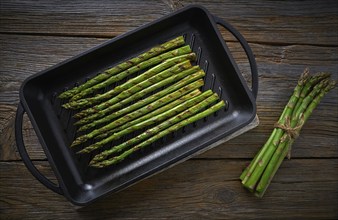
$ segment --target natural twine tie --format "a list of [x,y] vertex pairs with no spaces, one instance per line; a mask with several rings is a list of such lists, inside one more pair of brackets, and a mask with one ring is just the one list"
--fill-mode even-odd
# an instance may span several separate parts
[[[275,123],[274,127],[282,129],[285,133],[286,134],[286,138],[290,141],[294,140],[299,136],[299,132],[301,129],[303,124],[303,120],[299,120],[296,126],[294,127],[291,126],[291,121],[290,117],[287,117],[284,124],[278,123],[280,122]],[[288,155],[288,159],[292,158],[291,157],[291,146],[293,145],[288,144],[289,146]],[[286,139],[281,139],[281,141],[286,141]]]

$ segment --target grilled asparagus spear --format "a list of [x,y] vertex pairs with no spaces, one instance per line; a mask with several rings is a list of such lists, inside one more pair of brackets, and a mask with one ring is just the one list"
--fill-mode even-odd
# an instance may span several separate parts
[[[123,91],[128,89],[147,79],[160,72],[174,65],[187,60],[192,60],[192,61],[196,59],[196,55],[193,53],[188,53],[190,54],[185,54],[174,57],[164,61],[163,63],[159,64],[147,71],[138,76],[131,79],[121,85],[116,87],[113,89],[102,94],[99,94],[93,97],[88,97],[66,103],[62,106],[65,108],[70,109],[79,109],[84,107],[93,105],[104,101]],[[185,53],[191,51],[189,45],[181,48],[177,49],[177,51],[182,51],[179,53]]]
[[121,80],[130,75],[146,68],[157,64],[167,59],[191,52],[191,51],[190,47],[185,46],[185,47],[180,48],[157,56],[138,64],[138,65],[132,67],[116,75],[112,76],[104,81],[97,84],[91,87],[86,89],[75,95],[69,100],[74,101],[84,97],[98,90],[106,87],[112,84]]
[[[183,95],[184,95],[189,92],[187,90],[183,90],[183,91],[178,90],[147,105],[141,108],[129,113],[125,115],[126,111],[125,108],[120,110],[113,113],[108,116],[112,121],[115,117],[119,119],[114,120],[114,127],[110,128],[113,129],[120,126],[125,124],[129,121],[133,120],[152,111],[153,110],[161,107],[162,106],[167,108],[165,109],[171,109],[169,108],[176,107],[171,103],[170,102],[167,106],[165,104],[174,100],[175,100],[175,104],[179,102],[183,99],[187,100],[188,98],[192,98],[200,93],[200,92],[197,88],[194,92],[188,94],[188,95],[184,96],[177,100],[174,99],[176,99]],[[85,125],[79,128],[78,131],[84,131],[103,123],[102,121],[109,122],[109,121],[105,119],[107,118],[105,117],[93,122]],[[108,131],[100,135],[105,136],[103,135],[107,136],[109,132],[113,130]],[[118,118],[118,117],[122,115],[123,115],[122,117]]]
[[[162,97],[167,94],[176,90],[198,79],[202,78],[205,74],[203,70],[197,71],[199,72],[194,73],[195,69],[192,68],[182,72],[174,76],[170,77],[155,84],[123,100],[100,111],[94,111],[92,115],[86,117],[77,122],[76,125],[82,125],[91,122],[95,119],[101,118],[105,116],[109,113],[116,109],[120,108],[133,101],[141,98],[147,94],[171,83],[179,81],[173,85],[168,87],[152,96],[145,98],[142,103],[145,104],[151,103],[153,101]],[[76,116],[81,113],[80,111]],[[125,108],[129,108],[130,106]],[[107,118],[109,117],[104,117]]]
[[[116,127],[118,128],[114,128],[106,132],[95,137],[95,139],[102,139],[107,137],[118,131],[122,130],[146,120],[162,113],[177,106],[178,105],[202,93],[200,90],[196,89],[188,94],[181,97],[177,99],[176,98],[184,94],[179,90],[174,92],[169,94],[170,95],[165,96],[160,99],[133,112],[127,115],[128,120],[124,120],[123,119],[124,117],[115,121]],[[171,102],[172,98],[177,100]]]
[[[105,109],[125,99],[130,97],[135,94],[144,89],[148,89],[149,91],[151,90],[147,88],[155,88],[154,85],[159,85],[157,84],[168,82],[168,78],[164,77],[167,76],[171,76],[175,74],[191,68],[191,65],[189,60],[188,60],[174,66],[170,68],[165,70],[157,75],[154,76],[149,79],[142,82],[122,92],[116,96],[104,102],[90,108],[84,110],[76,114],[75,117],[77,117],[80,115],[86,116],[100,111]],[[163,80],[156,80],[157,78],[161,78]],[[143,95],[146,95],[146,93],[142,92]],[[170,78],[171,79],[175,78],[174,77],[174,76]],[[161,77],[157,77],[159,74],[160,76]],[[164,76],[163,79],[161,76]]]
[[[92,151],[102,147],[106,144],[111,142],[111,141],[119,139],[125,135],[137,130],[142,129],[148,126],[158,123],[171,117],[176,116],[178,119],[186,116],[178,113],[183,111],[186,114],[190,113],[184,110],[188,109],[190,107],[194,109],[189,109],[189,111],[197,111],[202,107],[200,106],[204,107],[211,103],[215,102],[218,98],[217,94],[213,94],[211,90],[209,90],[179,105],[174,108],[169,110],[154,117],[144,121],[140,123],[127,128],[112,135],[107,138],[93,144],[79,151],[79,153],[88,153]],[[85,137],[92,137],[106,131],[109,128],[110,124],[102,128],[92,132]]]
[[176,38],[160,45],[152,48],[136,57],[124,62],[117,65],[107,70],[83,84],[79,86],[66,91],[59,95],[59,98],[63,99],[70,98],[76,94],[102,81],[107,79],[113,75],[117,74],[118,73],[142,62],[158,55],[164,52],[172,49],[182,45],[185,43],[184,40],[183,36],[180,36]]
[[[101,153],[95,156],[91,162],[90,161],[90,166],[97,168],[101,168],[109,166],[117,163],[123,160],[133,153],[140,149],[150,145],[150,144],[163,137],[183,127],[207,116],[211,114],[225,106],[224,101],[221,101],[216,104],[202,112],[198,113],[187,114],[189,118],[186,119],[175,124],[173,123],[169,123],[169,120],[157,126],[150,129],[136,137],[130,140]],[[155,135],[133,147],[125,151],[121,154],[105,160],[107,157],[114,153],[122,151],[133,144],[143,140],[151,135]],[[167,123],[166,127],[162,124]]]
[[[83,135],[75,139],[71,146],[75,146],[80,144],[88,140],[89,139],[93,138],[106,131],[108,131],[114,128],[114,124],[111,123],[109,124],[93,131],[88,134]],[[190,92],[191,91],[203,85],[203,80],[199,80],[181,89],[182,93],[186,91]],[[136,102],[135,105],[137,104]],[[142,101],[144,101],[143,99]]]

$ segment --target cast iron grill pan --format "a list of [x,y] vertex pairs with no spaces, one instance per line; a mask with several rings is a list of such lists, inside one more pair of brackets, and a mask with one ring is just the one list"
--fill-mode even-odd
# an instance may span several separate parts
[[[65,196],[73,203],[79,205],[84,205],[110,192],[116,192],[132,184],[179,162],[190,156],[194,155],[211,144],[229,135],[250,123],[254,118],[256,113],[255,100],[257,93],[257,74],[255,62],[250,49],[242,36],[226,23],[210,15],[204,8],[197,6],[190,6],[149,24],[111,40],[80,55],[48,69],[29,78],[23,84],[20,91],[20,103],[18,108],[16,126],[16,138],[19,151],[25,163],[34,176],[50,189]],[[63,101],[56,97],[63,91],[80,84],[104,70],[157,45],[180,35],[184,36],[186,42],[197,55],[197,61],[193,64],[198,65],[207,73],[204,78],[205,84],[200,90],[204,91],[212,88],[226,103],[226,107],[207,117],[185,127],[167,136],[132,155],[116,165],[102,169],[88,167],[89,162],[96,152],[90,154],[78,155],[69,146],[76,136],[73,116],[75,112],[62,108]],[[30,160],[24,147],[22,136],[22,116],[26,111],[59,182],[59,186],[56,186],[39,173]],[[252,91],[249,90],[222,38],[216,27],[216,23],[220,24],[230,30],[239,39],[249,58],[252,74]],[[105,146],[107,149],[139,134],[143,130],[128,135],[123,138]],[[123,81],[104,89],[98,92],[104,92],[134,76],[133,75]],[[92,143],[88,142],[79,146],[77,150]]]

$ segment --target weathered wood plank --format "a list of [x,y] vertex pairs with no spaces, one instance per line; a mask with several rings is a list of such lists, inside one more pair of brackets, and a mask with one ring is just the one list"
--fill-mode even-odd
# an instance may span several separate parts
[[[335,74],[333,78],[337,79],[338,55],[336,48],[300,45],[290,46],[276,46],[250,43],[257,58],[260,78],[260,88],[257,103],[257,109],[260,120],[259,127],[248,133],[201,155],[202,158],[251,158],[267,138],[284,105],[287,101],[299,75],[307,65],[314,71],[329,71]],[[83,51],[107,40],[106,39],[66,37],[6,35],[2,34],[0,38],[1,45],[0,50],[1,69],[0,100],[0,133],[2,137],[0,144],[0,160],[15,160],[19,159],[14,141],[14,121],[16,106],[19,100],[18,91],[21,84],[26,77],[82,52]],[[314,112],[294,147],[294,157],[338,157],[338,137],[336,133],[338,117],[338,95],[336,90],[328,94],[319,107]],[[28,119],[24,121],[24,134],[27,147],[33,159],[45,159],[44,154]],[[238,44],[232,42],[228,44],[231,51],[245,77],[249,79],[249,68],[244,54]]]
[[[62,219],[66,218],[79,219],[137,219],[141,218],[204,219],[232,219],[251,218],[268,219],[275,218],[298,219],[338,219],[338,178],[336,174],[338,170],[338,94],[336,89],[328,95],[314,112],[293,148],[293,159],[284,161],[268,191],[263,199],[257,199],[241,187],[238,178],[243,168],[266,140],[290,94],[300,73],[307,65],[313,71],[331,71],[338,80],[338,40],[338,3],[332,0],[324,1],[234,1],[187,0],[141,1],[134,0],[93,2],[89,0],[65,2],[54,1],[4,0],[0,3],[0,180],[0,219]],[[257,103],[257,112],[260,118],[259,127],[235,139],[221,145],[197,157],[141,182],[124,191],[107,197],[86,208],[78,208],[68,203],[66,199],[51,192],[34,179],[20,160],[14,140],[14,122],[19,88],[24,79],[33,74],[62,61],[111,38],[168,14],[172,11],[192,3],[203,5],[213,13],[234,25],[250,43],[258,63],[260,87]],[[23,126],[23,131],[28,151],[37,166],[48,178],[55,179],[46,159],[29,120],[25,116]],[[250,83],[249,66],[241,48],[227,32],[220,27],[222,33],[246,80]]]
[[[256,198],[241,187],[238,177],[247,160],[190,160],[166,171],[143,181],[121,192],[102,199],[87,207],[78,209],[68,203],[66,199],[51,192],[34,179],[21,162],[0,163],[0,202],[1,218],[21,218],[24,214],[26,219],[49,218],[57,218],[65,215],[70,218],[79,218],[83,219],[98,218],[112,219],[127,218],[182,218],[187,219],[206,218],[210,219],[241,218],[250,218],[254,216],[260,219],[278,217],[283,213],[283,218],[305,218],[309,215],[313,218],[338,218],[338,212],[336,208],[338,204],[338,178],[336,174],[338,169],[338,159],[295,159],[284,162],[264,198],[260,199]],[[46,162],[37,162],[38,167],[49,177],[53,177]]]
[[123,1],[102,1],[98,3],[90,1],[79,1],[65,2],[45,1],[39,2],[28,0],[24,1],[2,1],[0,11],[1,33],[23,33],[34,34],[99,36],[112,37],[126,32],[168,14],[178,8],[191,4],[199,4],[207,8],[212,13],[231,23],[251,42],[266,42],[276,44],[304,44],[337,45],[338,17],[337,13],[338,7],[336,1],[267,1],[256,1],[248,3],[247,1],[218,1],[212,2],[208,0],[188,1],[173,0],[169,1],[137,1],[133,0]]
[[[51,66],[74,56],[106,41],[108,39],[100,38],[55,37],[47,36],[29,36],[0,34],[0,46],[1,78],[0,93],[1,91],[0,101],[9,104],[13,104],[17,103],[17,96],[13,92],[17,92],[24,79],[33,74],[43,70]],[[336,73],[338,69],[338,53],[336,47],[322,47],[302,45],[284,46],[277,46],[251,43],[250,45],[256,57],[259,69],[261,80],[266,80],[263,78],[278,78],[287,83],[291,80],[297,79],[299,74],[306,66],[310,67],[313,71],[328,71]],[[238,43],[233,42],[229,42],[228,45],[232,55],[235,59],[244,75],[248,78],[249,72],[249,68],[247,64],[247,58]],[[264,86],[263,82],[260,86]]]
[[65,60],[81,53],[107,40],[108,39],[96,38],[81,38],[57,37],[35,36],[5,35],[0,35],[0,46],[1,78],[0,93],[5,92],[6,97],[1,97],[0,100],[9,104],[11,103],[9,91],[18,91],[21,84],[28,76],[43,70]]
[[160,1],[137,1],[133,0],[121,1],[101,1],[100,3],[89,1],[55,2],[56,1],[42,1],[38,2],[29,0],[27,1],[2,1],[1,6],[1,32],[45,34],[68,35],[106,36],[115,36],[122,33],[156,19],[168,13],[168,8],[166,4]]
[[4,105],[0,105],[0,127],[0,132],[1,136],[0,143],[0,159],[1,161],[6,160],[15,160],[20,159],[20,157],[16,151],[16,147],[14,130],[15,124],[15,117],[16,107],[14,106]]
[[338,15],[337,16],[338,5],[336,1],[291,1],[254,1],[248,2],[244,0],[236,1],[229,1],[211,2],[207,0],[203,0],[193,1],[189,0],[187,1],[180,1],[185,5],[191,3],[203,5],[212,13],[228,22],[234,26],[243,34],[248,41],[257,42],[265,42],[275,44],[308,44],[315,45],[320,44],[333,45],[337,45],[337,41]]

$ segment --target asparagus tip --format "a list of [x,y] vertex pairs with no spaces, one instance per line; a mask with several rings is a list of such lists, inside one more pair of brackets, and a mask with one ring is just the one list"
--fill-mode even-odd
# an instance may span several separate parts
[[96,166],[94,165],[98,162],[95,160],[95,157],[89,162],[89,166]]
[[330,82],[329,80],[327,87],[326,85],[327,91],[334,89],[337,84],[337,81],[333,80],[331,80]]
[[89,153],[92,151],[87,147],[83,148],[83,149],[76,152],[76,154],[82,154]]
[[72,117],[77,118],[82,118],[82,113],[80,112],[78,113],[77,113]]
[[59,99],[64,99],[64,96],[61,94],[57,96]]
[[321,78],[326,79],[324,78],[329,78],[331,75],[331,73],[325,72],[319,72],[315,74],[315,77]]
[[64,99],[68,98],[68,94],[65,92],[64,92],[60,94],[59,93],[58,98],[63,99]]
[[80,144],[78,143],[77,143],[74,141],[70,146],[71,148],[76,146]]
[[77,131],[79,132],[87,130],[86,126],[81,126]]
[[298,81],[299,86],[300,85],[304,85],[306,82],[310,77],[309,68],[305,68],[305,69],[301,75]]
[[62,105],[63,108],[67,109],[71,108],[70,107],[69,103],[66,103]]
[[78,151],[77,150],[76,154],[81,154],[86,153],[82,150]]
[[76,122],[75,121],[74,125],[77,126],[81,125],[81,120],[80,120]]
[[88,138],[85,136],[81,136],[77,138],[76,138],[71,145],[71,147],[73,147],[81,144],[85,142],[85,140],[86,142]]
[[95,168],[102,168],[102,164],[101,166],[100,163],[93,163],[95,164],[91,164],[88,166]]

